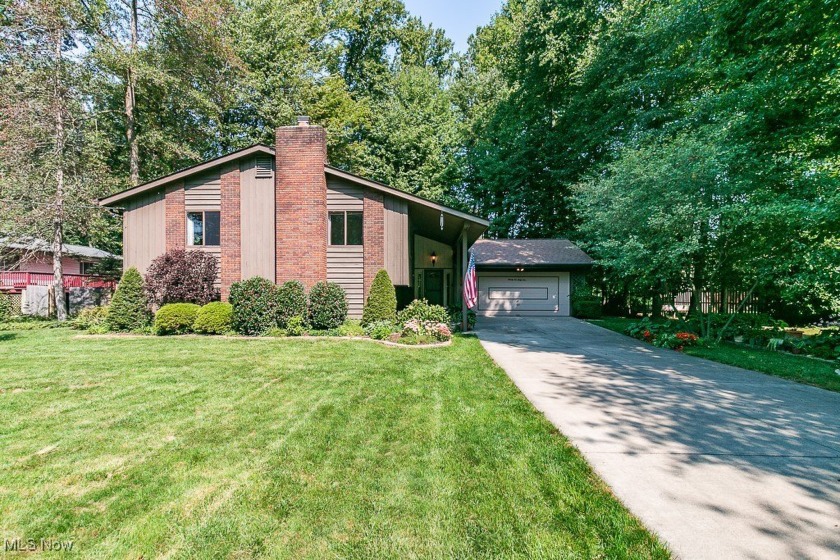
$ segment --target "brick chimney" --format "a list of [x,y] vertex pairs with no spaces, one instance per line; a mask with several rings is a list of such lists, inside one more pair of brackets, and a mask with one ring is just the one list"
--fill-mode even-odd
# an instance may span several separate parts
[[326,182],[324,167],[326,160],[326,133],[322,127],[310,125],[308,117],[298,117],[296,126],[279,127],[276,131],[275,203],[276,213],[276,280],[278,284],[290,280],[300,280],[308,288],[319,281],[326,280],[327,215]]

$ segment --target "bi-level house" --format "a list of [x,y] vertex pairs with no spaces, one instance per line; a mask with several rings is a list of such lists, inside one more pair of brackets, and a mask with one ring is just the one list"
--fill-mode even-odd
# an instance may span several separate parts
[[[277,128],[275,146],[256,145],[200,164],[102,199],[103,206],[123,208],[124,223],[124,267],[136,267],[143,273],[155,257],[175,248],[210,252],[219,258],[219,282],[223,300],[234,282],[258,275],[279,283],[296,278],[309,287],[322,279],[340,284],[346,292],[351,316],[360,316],[366,295],[376,273],[384,267],[396,287],[402,305],[415,298],[425,298],[435,304],[450,305],[460,303],[462,281],[468,261],[468,252],[487,229],[489,221],[328,165],[325,130],[300,116],[297,125]],[[479,287],[485,312],[541,311],[552,314],[568,313],[568,271],[563,282],[557,273],[545,280],[546,269],[536,272],[532,280],[521,263],[496,259],[485,273],[479,261]],[[516,262],[516,250],[506,258]],[[507,281],[512,273],[518,278]]]

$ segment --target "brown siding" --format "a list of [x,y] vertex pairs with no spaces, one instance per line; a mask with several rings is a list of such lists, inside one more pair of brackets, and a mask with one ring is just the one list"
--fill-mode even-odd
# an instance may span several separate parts
[[123,264],[124,270],[135,266],[142,274],[146,271],[152,260],[166,251],[167,247],[166,239],[167,223],[166,204],[164,200],[164,193],[162,189],[126,201],[123,217]]
[[178,249],[184,249],[186,242],[186,224],[184,194],[184,189],[183,182],[177,182],[166,186],[165,195],[165,250],[168,251]]
[[239,162],[232,162],[223,169],[220,182],[220,203],[221,207],[220,234],[220,258],[221,296],[222,301],[227,301],[231,285],[241,279],[241,242],[240,213],[240,169]]
[[242,162],[240,178],[241,198],[240,207],[241,215],[241,275],[243,279],[259,276],[273,281],[275,277],[275,195],[273,178],[256,178],[255,157]]
[[369,190],[365,192],[364,205],[364,231],[363,235],[364,247],[364,297],[366,298],[376,273],[385,266],[384,257],[384,215],[383,194]]
[[327,272],[327,280],[341,285],[345,292],[347,297],[349,316],[353,318],[361,318],[364,301],[364,248],[357,246],[329,246],[327,250],[328,259]]
[[343,180],[331,178],[327,183],[327,202],[328,210],[332,211],[349,210],[363,210],[364,190]]
[[275,191],[276,223],[276,267],[275,282],[280,283],[298,278],[308,288],[327,277],[327,194],[324,166],[326,159],[326,134],[323,128],[315,126],[278,127],[276,134]]
[[395,198],[386,196],[384,200],[384,265],[394,285],[408,286],[410,282],[409,257],[408,211],[406,202]]
[[221,177],[218,169],[213,172],[187,179],[185,183],[185,193],[184,195],[186,210],[219,210],[221,206]]

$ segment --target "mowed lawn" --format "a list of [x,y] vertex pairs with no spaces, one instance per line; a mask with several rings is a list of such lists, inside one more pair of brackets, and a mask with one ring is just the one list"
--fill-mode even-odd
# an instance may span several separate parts
[[473,338],[458,338],[451,347],[435,349],[393,348],[365,341],[278,339],[95,337],[63,329],[0,333],[0,538],[73,540],[75,556],[109,558],[203,557],[212,558],[465,558],[476,557],[573,558],[668,557],[668,553],[612,495],[570,444],[525,400]]

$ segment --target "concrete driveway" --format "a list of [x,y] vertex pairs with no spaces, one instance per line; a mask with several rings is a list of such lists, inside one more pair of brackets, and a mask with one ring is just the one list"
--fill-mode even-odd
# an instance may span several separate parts
[[840,394],[651,347],[600,327],[570,318],[495,318],[479,320],[478,335],[485,348],[528,398],[576,446],[629,509],[664,540],[678,557],[719,559],[750,558],[840,558]]

